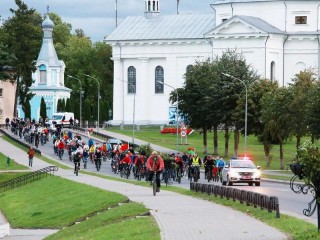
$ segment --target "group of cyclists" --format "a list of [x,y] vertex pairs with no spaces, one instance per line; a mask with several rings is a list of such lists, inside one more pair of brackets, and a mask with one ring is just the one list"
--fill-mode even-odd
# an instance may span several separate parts
[[[74,162],[74,172],[77,173],[80,169],[80,162],[86,170],[88,161],[93,163],[98,171],[100,171],[102,161],[111,160],[111,168],[113,172],[127,178],[132,174],[138,180],[144,179],[151,181],[154,173],[156,174],[157,182],[157,191],[160,191],[160,182],[166,182],[171,179],[180,183],[182,177],[186,177],[191,181],[197,182],[200,177],[200,166],[204,164],[205,172],[205,177],[208,181],[218,179],[221,171],[225,163],[222,157],[218,157],[210,155],[205,156],[202,160],[196,153],[189,154],[185,153],[172,154],[164,159],[155,150],[149,157],[143,152],[136,152],[132,147],[124,150],[121,144],[112,145],[107,142],[100,143],[95,141],[90,136],[87,141],[82,139],[79,134],[74,134],[70,131],[67,132],[58,127],[53,131],[48,129],[45,123],[40,119],[36,123],[34,120],[14,118],[10,121],[7,117],[6,122],[6,127],[11,129],[14,134],[24,137],[29,144],[38,147],[40,141],[42,145],[49,141],[49,136],[51,137],[55,154],[62,160],[65,151],[67,151],[68,155],[70,161]],[[157,169],[154,171],[155,165]]]
[[41,118],[36,123],[35,119],[29,120],[31,119],[25,118],[27,119],[17,118],[11,118],[13,119],[6,118],[5,122],[6,124],[6,128],[11,130],[13,134],[19,136],[20,139],[24,138],[27,143],[28,141],[28,144],[33,145],[37,148],[38,148],[40,144],[43,145],[49,140],[49,130],[46,125]]

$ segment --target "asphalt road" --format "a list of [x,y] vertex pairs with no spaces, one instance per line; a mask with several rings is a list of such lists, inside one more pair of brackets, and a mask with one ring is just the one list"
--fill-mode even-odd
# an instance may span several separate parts
[[[277,196],[279,200],[280,206],[280,213],[293,213],[293,215],[297,214],[303,216],[303,210],[307,208],[309,203],[314,197],[310,194],[297,194],[293,192],[290,188],[288,184],[282,184],[261,180],[261,186],[258,187],[254,186],[249,186],[246,184],[240,184],[228,187],[232,187],[256,192],[270,196]],[[66,150],[63,157],[61,161],[58,156],[54,153],[52,141],[51,140],[44,145],[39,147],[42,153],[59,162],[60,161],[74,167],[73,162],[70,162],[68,156],[67,152]],[[120,178],[120,174],[114,174],[111,170],[111,161],[107,160],[106,162],[102,162],[101,169],[98,173]],[[188,189],[190,188],[189,181],[186,177],[183,177],[181,183],[174,182],[172,185]],[[89,159],[87,169],[88,171],[97,172],[94,164],[92,164]],[[199,181],[202,183],[209,183],[204,178],[204,174],[202,174]],[[221,182],[212,182],[211,180],[210,184],[214,184],[221,185]],[[316,212],[310,219],[316,219],[317,217]],[[82,139],[87,141],[87,138],[82,135]],[[130,179],[134,180],[132,174],[129,178]],[[84,166],[81,164],[81,168]]]

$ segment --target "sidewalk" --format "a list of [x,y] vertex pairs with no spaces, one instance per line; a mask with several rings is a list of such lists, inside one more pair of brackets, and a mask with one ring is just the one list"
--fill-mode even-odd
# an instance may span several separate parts
[[[247,215],[223,206],[206,201],[163,190],[155,197],[153,196],[150,188],[138,186],[121,182],[104,179],[84,174],[74,175],[72,170],[66,170],[60,169],[55,175],[71,180],[91,185],[106,190],[120,193],[128,197],[130,200],[143,203],[146,207],[150,209],[160,228],[161,232],[161,238],[167,240],[177,240],[181,239],[188,240],[211,240],[215,239],[236,240],[255,240],[259,239],[272,240],[288,239],[286,235],[271,227]],[[1,152],[9,156],[19,163],[27,166],[27,161],[26,152],[17,148],[0,138]],[[29,239],[37,240],[46,235],[52,234],[52,230],[34,230],[34,235],[30,236],[30,230],[19,230],[19,233],[11,229],[11,236],[4,239],[14,239],[16,240]],[[33,171],[50,165],[36,158],[34,160]]]

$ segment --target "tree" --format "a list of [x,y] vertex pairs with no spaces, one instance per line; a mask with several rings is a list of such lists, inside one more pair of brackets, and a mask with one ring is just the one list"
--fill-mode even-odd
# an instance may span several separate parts
[[47,118],[46,105],[44,98],[42,96],[40,106],[40,117],[42,117],[42,119],[46,119]]
[[315,84],[316,80],[315,75],[311,70],[306,70],[299,73],[295,75],[295,76],[292,80],[292,84],[289,84],[293,95],[293,99],[290,103],[290,110],[293,114],[292,113],[293,117],[292,121],[293,125],[292,131],[294,136],[295,135],[297,140],[296,145],[297,152],[301,143],[301,138],[306,135],[308,131],[307,117],[307,109],[305,106],[310,94],[311,87]]
[[[221,74],[220,79],[220,93],[219,97],[220,103],[217,105],[220,106],[221,122],[224,126],[225,130],[225,157],[229,156],[228,155],[228,148],[230,135],[229,130],[230,127],[234,127],[235,140],[234,150],[237,156],[237,151],[239,143],[239,131],[243,131],[241,132],[244,133],[244,113],[245,107],[238,108],[241,112],[236,113],[237,105],[244,102],[239,102],[240,98],[245,99],[245,94],[243,82],[247,87],[254,81],[258,78],[255,72],[250,65],[246,64],[246,61],[242,54],[234,50],[228,50],[223,52],[222,56],[216,59],[218,70]],[[227,77],[221,73],[226,73],[234,77]]]
[[278,140],[280,147],[280,169],[283,170],[284,166],[283,151],[283,147],[284,141],[292,134],[293,120],[292,122],[293,117],[289,105],[293,97],[292,91],[287,88],[283,87],[275,90],[264,95],[262,99],[262,109],[261,120],[265,127],[264,130],[266,132],[262,133],[266,136],[269,134],[273,140]]
[[[35,70],[34,61],[37,57],[41,46],[42,34],[41,25],[42,19],[40,15],[35,12],[35,9],[28,9],[28,6],[20,0],[14,0],[18,8],[17,10],[11,9],[10,10],[13,16],[4,22],[3,27],[4,36],[3,37],[5,46],[8,46],[8,51],[13,54],[14,54],[15,58],[12,64],[16,72],[14,78],[17,82],[16,99],[19,95],[19,100],[25,113],[26,117],[30,117],[30,110],[29,101],[33,95],[28,91],[32,83],[31,73]],[[15,100],[14,109],[14,113],[16,116],[16,107],[17,103]]]
[[65,112],[66,107],[66,103],[64,97],[61,101],[61,112]]
[[316,139],[320,139],[320,126],[319,122],[320,116],[320,97],[319,99],[320,93],[320,82],[318,81],[313,85],[312,85],[309,91],[309,94],[305,104],[306,112],[306,123],[311,134],[312,142],[313,143],[314,143]]
[[272,139],[270,133],[267,131],[265,131],[265,122],[261,122],[261,117],[263,109],[262,106],[262,100],[265,94],[272,94],[278,87],[278,82],[274,82],[264,79],[254,82],[250,87],[248,91],[248,134],[253,134],[257,137],[259,141],[263,143],[265,155],[266,164],[267,168],[270,165],[272,157],[271,158],[270,154],[272,147]]
[[207,129],[212,127],[212,123],[211,118],[210,111],[208,111],[211,100],[212,102],[213,81],[219,77],[217,70],[216,72],[215,64],[210,62],[211,61],[207,60],[203,62],[198,62],[187,72],[185,77],[186,79],[183,88],[179,89],[176,89],[176,91],[171,92],[170,99],[171,102],[175,102],[177,101],[176,97],[178,93],[179,101],[179,109],[184,117],[188,122],[191,127],[200,128],[203,130],[203,138],[204,152],[207,153]]

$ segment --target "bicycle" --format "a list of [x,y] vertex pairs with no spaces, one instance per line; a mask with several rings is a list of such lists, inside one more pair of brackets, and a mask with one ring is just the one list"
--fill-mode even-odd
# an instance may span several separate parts
[[76,161],[75,163],[74,161],[75,167],[75,171],[73,172],[77,175],[75,176],[78,176],[78,173],[80,169],[80,161]]
[[153,195],[156,196],[157,188],[157,183],[156,179],[157,177],[156,176],[157,172],[155,171],[153,171],[152,185],[153,191]]
[[182,173],[181,169],[178,165],[177,174],[177,182],[180,183],[181,183],[181,179],[183,174]]
[[192,166],[194,165],[190,166],[191,173],[190,176],[190,182],[192,182],[192,178],[194,182],[197,182],[199,178],[200,171],[198,166]]
[[64,150],[62,149],[58,149],[58,155],[60,160],[62,160],[63,154],[64,154]]
[[88,156],[84,157],[83,158],[83,163],[84,169],[87,169]]
[[215,180],[213,179],[213,175],[212,172],[213,174],[212,170],[213,172],[212,168],[213,170],[212,166],[205,166],[207,167],[206,178],[208,181],[209,182],[212,180],[210,179]]
[[144,169],[142,165],[143,164],[139,164],[136,166],[136,170],[135,177],[138,181],[141,181],[141,178],[145,177],[144,176]]
[[120,172],[120,173],[121,178],[126,178],[128,179],[130,175],[130,166],[127,164],[125,164],[122,168]]
[[99,171],[101,167],[101,158],[96,158],[95,160],[95,164],[97,171]]
[[174,184],[173,183],[171,176],[171,171],[169,167],[169,169],[165,169],[165,171],[163,173],[163,181],[165,182],[166,186]]

